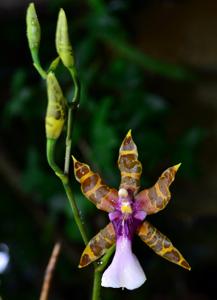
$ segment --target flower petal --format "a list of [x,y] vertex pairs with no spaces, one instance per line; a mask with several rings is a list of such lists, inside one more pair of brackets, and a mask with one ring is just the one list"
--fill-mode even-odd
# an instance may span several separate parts
[[145,221],[140,228],[138,232],[139,237],[157,254],[166,259],[186,269],[190,270],[191,268],[180,252],[175,248],[170,240],[153,226],[149,222]]
[[121,172],[121,181],[120,188],[123,188],[127,190],[131,190],[134,194],[135,193],[137,192],[140,186],[140,179],[142,171],[142,166],[139,160],[138,159],[138,154],[136,145],[133,140],[131,135],[131,131],[130,129],[123,141],[119,151],[118,165]]
[[90,240],[88,244],[82,254],[80,261],[79,268],[82,268],[88,265],[102,256],[106,251],[108,249],[115,243],[115,232],[112,223],[110,223]]
[[103,181],[99,175],[99,174],[93,172],[87,164],[82,163],[78,161],[73,157],[74,167],[74,171],[76,179],[80,184],[81,182],[81,189],[86,198],[88,199],[96,205],[98,209],[100,209],[109,212],[113,211],[118,201],[118,193],[116,189],[108,187]]
[[131,242],[128,238],[120,237],[117,241],[116,247],[116,251],[112,262],[108,268],[105,271],[102,277],[101,285],[105,287],[120,288],[125,288],[131,290],[138,288],[146,281],[146,277],[142,268],[136,256],[132,253]]
[[163,172],[158,180],[153,187],[149,188],[150,189],[145,189],[135,196],[135,206],[137,210],[144,210],[147,214],[151,214],[156,213],[161,210],[165,208],[165,207],[168,203],[171,197],[170,190],[169,192],[169,187],[174,180],[175,179],[175,175],[180,166],[180,164],[178,164],[174,166],[167,169]]

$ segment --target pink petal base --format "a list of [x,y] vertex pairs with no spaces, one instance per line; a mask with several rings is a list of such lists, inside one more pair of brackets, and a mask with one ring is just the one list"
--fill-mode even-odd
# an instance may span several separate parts
[[138,288],[146,281],[146,277],[142,268],[136,256],[132,252],[132,245],[131,241],[126,237],[119,237],[116,244],[116,251],[112,262],[108,268],[105,271],[102,277],[101,285],[104,287],[121,288],[125,288],[131,290]]

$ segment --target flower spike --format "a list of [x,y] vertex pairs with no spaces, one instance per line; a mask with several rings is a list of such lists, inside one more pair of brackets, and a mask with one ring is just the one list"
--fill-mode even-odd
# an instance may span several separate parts
[[108,249],[115,243],[115,232],[112,223],[109,223],[105,228],[101,230],[98,234],[91,239],[82,254],[80,261],[79,268],[82,268],[88,265],[102,256],[106,251]]
[[140,228],[138,232],[139,237],[157,254],[173,263],[174,263],[186,269],[190,270],[191,268],[187,261],[184,258],[180,252],[175,248],[170,240],[147,221],[145,221]]
[[123,141],[119,151],[118,165],[121,172],[121,181],[120,188],[123,188],[127,190],[131,190],[134,194],[137,192],[140,186],[140,179],[142,171],[142,167],[141,163],[138,159],[138,154],[136,145],[132,139],[131,130],[129,130],[124,140]]
[[82,192],[86,197],[88,199],[96,205],[98,209],[100,209],[109,212],[113,211],[115,205],[118,200],[118,194],[117,190],[109,187],[105,184],[99,175],[99,174],[93,172],[87,164],[82,163],[78,161],[72,156],[74,164],[74,172],[76,179],[80,184],[81,182],[81,188]]
[[164,209],[170,200],[171,196],[169,189],[169,188],[171,184],[174,180],[175,179],[175,175],[181,164],[178,164],[165,170],[159,178],[157,182],[156,182],[154,186],[148,189],[145,189],[138,194],[137,194],[135,198],[136,204],[137,205],[139,209],[144,210],[147,214],[151,214],[156,213],[161,210]]

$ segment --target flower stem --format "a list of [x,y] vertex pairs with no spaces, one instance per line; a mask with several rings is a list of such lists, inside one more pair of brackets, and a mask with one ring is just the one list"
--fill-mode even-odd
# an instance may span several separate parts
[[81,217],[76,203],[74,197],[73,193],[70,186],[68,182],[66,183],[65,183],[62,181],[63,186],[67,195],[75,220],[76,223],[78,227],[85,245],[87,245],[88,241],[87,235],[85,230],[84,225],[81,220]]
[[55,148],[56,140],[52,139],[47,139],[47,159],[48,163],[55,173],[60,179],[62,183],[66,193],[75,219],[76,225],[77,225],[80,232],[85,245],[88,243],[88,240],[86,232],[83,223],[82,223],[78,208],[71,188],[69,184],[69,180],[67,174],[64,174],[62,170],[56,165],[54,158],[54,152]]
[[101,285],[101,281],[102,273],[98,271],[97,271],[96,267],[94,271],[94,276],[93,287],[92,300],[98,300],[100,299]]
[[68,175],[69,171],[70,160],[71,150],[71,142],[72,124],[72,107],[69,107],[68,110],[67,128],[66,144],[65,157],[64,174]]
[[49,165],[53,170],[58,177],[62,180],[64,180],[64,178],[67,182],[67,178],[59,167],[55,162],[55,151],[56,141],[58,140],[54,139],[47,139],[46,148],[47,160]]
[[110,258],[113,253],[115,249],[115,246],[113,246],[109,249],[108,249],[106,253],[103,257],[99,262],[97,266],[97,264],[95,264],[94,273],[93,290],[92,295],[92,300],[98,300],[100,299],[101,285],[101,281],[102,273],[106,267]]
[[65,161],[64,170],[64,174],[68,174],[69,170],[70,161],[71,149],[71,142],[72,144],[71,138],[73,127],[77,110],[79,106],[80,94],[80,86],[77,74],[76,68],[74,67],[68,69],[70,73],[73,80],[74,86],[74,93],[73,97],[71,101],[68,105],[68,110],[67,127],[66,142]]
[[46,71],[42,68],[38,54],[38,52],[37,51],[33,49],[32,51],[31,49],[32,60],[33,58],[33,64],[35,68],[43,79],[46,79],[47,75]]

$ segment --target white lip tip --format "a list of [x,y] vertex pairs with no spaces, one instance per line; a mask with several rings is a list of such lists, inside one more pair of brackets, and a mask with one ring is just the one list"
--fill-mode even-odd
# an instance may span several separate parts
[[118,288],[125,288],[129,290],[133,290],[139,288],[146,281],[146,277],[144,272],[136,256],[132,252],[131,245],[131,241],[125,238],[117,240],[116,247],[116,251],[113,259],[110,265],[104,272],[102,277],[101,284],[103,287]]
[[102,278],[101,286],[103,287],[110,288],[121,288],[122,290],[126,289],[129,290],[133,290],[139,288],[145,283],[146,279],[146,277],[143,277],[145,278],[136,284],[135,285],[129,284],[126,283],[124,286],[113,282],[109,282],[104,278]]

